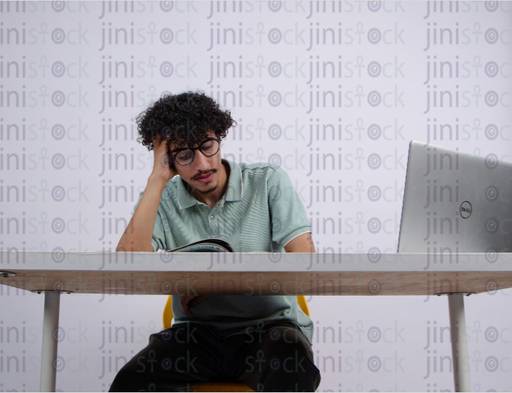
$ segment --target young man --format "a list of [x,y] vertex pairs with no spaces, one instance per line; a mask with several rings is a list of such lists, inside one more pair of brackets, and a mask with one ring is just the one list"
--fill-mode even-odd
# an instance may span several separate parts
[[[220,238],[231,243],[237,252],[269,251],[278,252],[315,252],[305,210],[284,170],[265,164],[235,164],[221,159],[220,144],[234,122],[229,111],[222,111],[212,99],[200,93],[189,93],[162,98],[137,118],[140,142],[154,152],[154,167],[134,214],[117,247],[117,251],[153,251],[173,248],[206,238]],[[315,391],[320,381],[320,374],[313,362],[311,343],[313,328],[312,320],[300,310],[295,296],[176,296],[172,304],[175,320],[172,328],[150,336],[150,343],[120,370],[111,387],[111,391],[156,390],[182,390],[198,382],[242,382],[256,391]]]

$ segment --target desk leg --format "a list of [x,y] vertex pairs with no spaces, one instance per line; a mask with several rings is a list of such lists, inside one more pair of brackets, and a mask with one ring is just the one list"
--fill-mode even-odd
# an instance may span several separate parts
[[465,370],[461,363],[463,359],[468,359],[468,352],[467,343],[465,338],[466,326],[465,321],[464,298],[464,294],[458,293],[448,295],[449,306],[450,324],[452,348],[452,357],[454,381],[454,390],[457,392],[469,392],[471,391],[469,370]]
[[60,292],[54,291],[45,291],[43,331],[42,342],[41,368],[40,385],[40,392],[55,392],[56,386],[56,366],[58,343],[56,335],[58,331],[60,299]]

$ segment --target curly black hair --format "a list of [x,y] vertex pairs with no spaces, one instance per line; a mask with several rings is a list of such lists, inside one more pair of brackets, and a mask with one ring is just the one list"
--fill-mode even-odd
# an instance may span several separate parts
[[136,119],[139,136],[136,140],[151,151],[154,147],[153,142],[159,134],[168,145],[172,142],[178,147],[191,147],[208,138],[208,132],[213,131],[218,139],[222,139],[226,137],[230,127],[237,123],[232,119],[230,111],[223,111],[215,101],[201,92],[186,92],[178,95],[166,95],[162,97],[151,106],[139,115]]

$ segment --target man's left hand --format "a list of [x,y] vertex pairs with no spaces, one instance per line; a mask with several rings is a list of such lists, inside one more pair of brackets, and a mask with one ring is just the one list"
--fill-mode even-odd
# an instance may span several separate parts
[[213,295],[202,295],[198,296],[192,295],[186,295],[181,297],[181,305],[186,314],[192,318],[196,317],[190,309],[196,306],[206,299],[212,296]]

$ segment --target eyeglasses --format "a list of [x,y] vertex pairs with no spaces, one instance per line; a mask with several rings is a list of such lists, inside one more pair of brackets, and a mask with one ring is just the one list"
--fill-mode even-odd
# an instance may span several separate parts
[[195,148],[191,148],[179,149],[173,151],[171,157],[180,165],[185,166],[189,164],[194,161],[195,155],[195,151],[200,150],[203,155],[207,157],[210,157],[214,155],[219,151],[220,147],[220,139],[210,138],[202,142],[199,146]]

